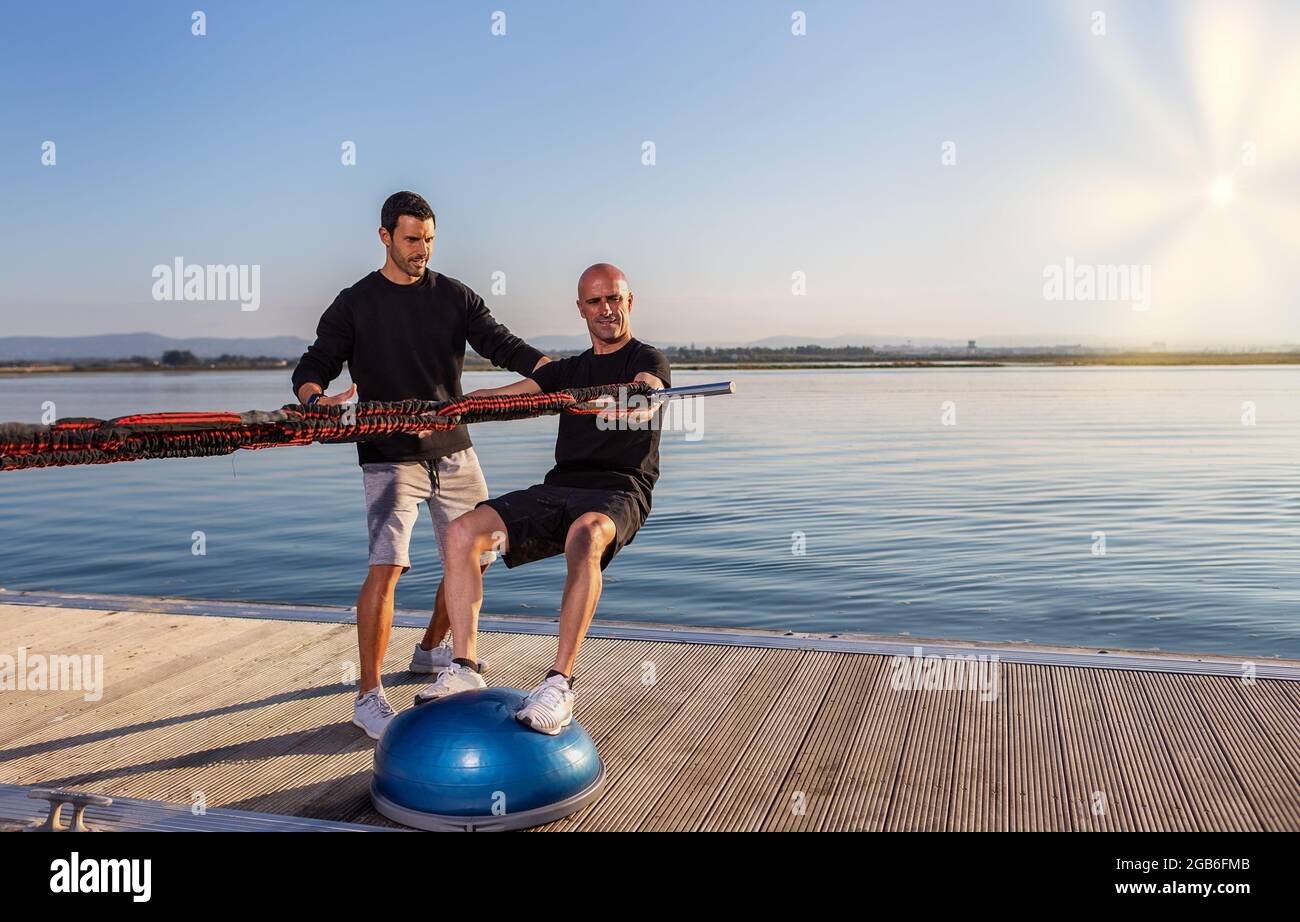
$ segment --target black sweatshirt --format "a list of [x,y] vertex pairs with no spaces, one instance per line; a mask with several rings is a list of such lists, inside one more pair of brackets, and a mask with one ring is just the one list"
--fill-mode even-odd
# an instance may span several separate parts
[[[654,424],[632,429],[602,428],[595,415],[561,413],[555,448],[556,465],[545,477],[545,484],[594,489],[617,490],[631,493],[640,503],[643,515],[650,515],[651,493],[659,475],[660,418]],[[597,355],[591,348],[579,355],[550,362],[529,375],[545,392],[595,385],[629,383],[641,372],[653,373],[666,387],[671,386],[669,360],[660,350],[632,338],[615,352]]]
[[[302,356],[291,378],[295,396],[304,383],[313,382],[325,390],[347,362],[360,401],[448,400],[462,395],[461,381],[466,343],[491,363],[527,377],[542,355],[495,320],[481,298],[461,282],[426,269],[420,282],[401,286],[375,271],[341,292],[319,320],[316,340]],[[400,434],[357,444],[360,463],[439,459],[472,446],[466,426],[420,438],[413,434]]]

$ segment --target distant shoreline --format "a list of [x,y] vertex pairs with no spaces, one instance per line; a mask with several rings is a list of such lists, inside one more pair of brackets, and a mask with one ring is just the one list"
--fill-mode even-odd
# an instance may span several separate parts
[[273,360],[262,362],[213,363],[190,366],[170,366],[137,364],[122,362],[84,363],[13,363],[0,365],[0,377],[13,377],[50,374],[104,373],[109,372],[134,373],[142,372],[183,373],[214,371],[291,371],[294,363],[287,360]]
[[[921,357],[916,358],[884,357],[876,361],[809,362],[775,361],[770,362],[682,361],[673,364],[678,370],[766,370],[781,371],[804,370],[898,369],[921,368],[950,369],[1042,366],[1051,367],[1101,366],[1124,367],[1236,366],[1245,365],[1300,365],[1300,352],[1244,353],[1172,353],[1123,353],[1099,355],[995,355],[977,358]],[[293,364],[286,359],[265,362],[213,363],[184,367],[150,366],[128,363],[39,363],[0,365],[0,377],[18,377],[35,375],[119,372],[152,372],[175,374],[214,371],[292,371]],[[469,362],[464,372],[500,371],[486,362]]]

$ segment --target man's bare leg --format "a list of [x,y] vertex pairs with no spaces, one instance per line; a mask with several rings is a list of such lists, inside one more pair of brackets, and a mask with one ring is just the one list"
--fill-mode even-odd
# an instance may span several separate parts
[[553,670],[572,677],[580,646],[594,615],[603,585],[600,563],[607,548],[617,537],[613,520],[602,513],[585,513],[572,524],[566,536],[565,549],[567,573],[561,608],[558,643]]
[[[426,651],[431,651],[442,642],[450,629],[450,623],[447,613],[445,599],[444,583],[440,582],[436,595],[433,613],[425,634],[420,644],[421,648]],[[485,573],[487,568],[485,564],[480,566],[480,573]]]
[[450,623],[446,611],[444,584],[440,581],[436,594],[434,607],[430,622],[420,645],[423,650],[430,651],[440,644],[445,637],[450,627]]
[[445,605],[453,637],[453,654],[456,659],[464,659],[477,663],[477,625],[483,597],[483,568],[479,564],[480,555],[490,550],[506,551],[504,522],[491,506],[483,505],[459,517],[449,525],[445,541],[444,579],[442,584],[445,597]]
[[360,666],[359,697],[379,685],[382,672],[382,665],[392,628],[394,592],[403,567],[394,565],[372,565],[360,591],[357,604],[357,625]]

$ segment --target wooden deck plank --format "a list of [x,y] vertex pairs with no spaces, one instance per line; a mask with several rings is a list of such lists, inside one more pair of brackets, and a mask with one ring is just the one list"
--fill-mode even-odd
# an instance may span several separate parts
[[[947,826],[954,779],[953,766],[956,753],[965,692],[939,689],[889,691],[891,696],[903,695],[916,698],[911,710],[911,727],[901,748],[893,776],[893,790],[886,802],[888,812],[883,829],[890,831],[943,831]],[[883,732],[865,734],[865,741],[872,751],[880,747],[880,741],[891,737],[890,731],[882,727]],[[882,696],[886,712],[905,713],[892,700]],[[869,817],[873,811],[850,810],[847,815]],[[882,770],[878,773],[882,779],[889,776]],[[850,762],[859,761],[850,754]]]
[[927,785],[928,767],[920,764],[919,751],[911,748],[927,737],[930,720],[951,703],[926,692],[895,689],[891,683],[890,661],[880,658],[864,687],[865,699],[860,703],[861,719],[849,743],[828,800],[826,812],[818,824],[818,829],[877,830],[888,828],[918,828],[926,822],[913,816],[917,810],[928,812],[934,807],[946,814],[947,804],[920,806],[918,792]]
[[1125,772],[1117,757],[1112,724],[1097,692],[1094,677],[1089,670],[1072,668],[1056,670],[1052,676],[1056,692],[1055,700],[1065,766],[1066,786],[1065,791],[1072,829],[1080,831],[1114,831],[1137,828],[1128,799],[1114,797],[1113,792],[1121,789]]
[[707,671],[699,685],[622,772],[613,778],[601,798],[578,817],[577,829],[634,829],[642,824],[696,749],[700,746],[721,714],[725,713],[761,659],[761,650],[737,647],[721,651],[719,661]]
[[1182,683],[1184,699],[1195,703],[1211,728],[1244,796],[1248,799],[1261,828],[1272,832],[1300,828],[1300,804],[1295,794],[1300,788],[1283,757],[1268,741],[1246,700],[1259,687],[1246,685],[1239,679],[1213,676],[1209,681]]
[[[657,663],[654,683],[647,685],[641,681],[642,673],[638,670],[624,683],[629,689],[634,681],[643,691],[631,698],[621,712],[595,725],[602,728],[594,731],[587,725],[605,766],[607,791],[615,790],[621,783],[624,775],[634,770],[640,755],[658,733],[709,678],[710,674],[738,649],[703,645],[690,645],[685,653],[668,665],[667,657],[676,651],[666,650],[655,655],[659,658],[645,660]],[[549,825],[554,831],[575,831],[580,828],[599,829],[623,828],[618,817],[604,817],[604,823],[586,825],[587,817],[597,804]]]
[[[596,636],[583,645],[576,684],[578,717],[594,738],[606,764],[607,788],[587,809],[542,828],[554,830],[653,829],[1097,829],[1300,830],[1300,682],[1003,662],[997,698],[983,702],[976,690],[895,690],[887,656]],[[389,826],[368,802],[373,743],[350,724],[356,629],[351,624],[0,605],[0,652],[104,654],[106,685],[101,701],[84,702],[79,691],[0,691],[0,782],[72,786],[114,795],[189,804],[200,791],[206,805]],[[554,656],[554,636],[485,632],[480,641],[492,684],[529,688],[541,679]],[[405,665],[421,629],[396,628],[384,667],[385,688],[395,707],[404,708],[430,676],[408,675]]]
[[[592,736],[606,766],[607,782],[615,777],[608,760],[608,742],[611,734],[636,706],[637,702],[655,692],[660,674],[667,670],[668,675],[690,671],[687,658],[691,651],[678,644],[604,640],[615,651],[594,669],[585,671],[582,676],[581,699],[575,707],[575,715]],[[542,831],[572,831],[583,817],[579,814],[537,828]],[[575,695],[580,691],[575,685]]]
[[99,615],[120,614],[114,622],[106,619],[97,623],[87,619],[68,618],[69,614],[75,612],[90,614],[90,610],[4,604],[0,604],[0,623],[6,626],[4,633],[6,648],[12,655],[19,646],[35,647],[39,645],[61,643],[65,640],[107,628],[111,632],[112,626],[131,619],[132,612],[111,613],[94,612]]
[[1174,759],[1174,764],[1201,828],[1255,831],[1262,827],[1224,752],[1211,724],[1197,706],[1181,676],[1155,674],[1150,676],[1145,684],[1151,696],[1153,707],[1161,717],[1160,726]]
[[[155,642],[146,647],[148,672],[129,684],[123,693],[107,693],[102,701],[81,703],[56,727],[42,722],[7,741],[11,751],[56,742],[65,745],[92,741],[102,735],[128,727],[176,720],[195,691],[216,683],[222,675],[224,661],[213,651],[216,647],[240,653],[262,650],[271,639],[283,635],[285,624],[273,622],[258,622],[232,634],[227,632],[219,644],[212,641],[213,625],[208,625],[209,636],[208,647],[191,656],[184,655],[170,662],[168,645]],[[52,708],[59,706],[55,699],[37,695]],[[250,652],[244,662],[245,668],[256,659]],[[175,672],[168,673],[169,661]]]
[[1104,793],[1107,799],[1126,798],[1139,829],[1155,831],[1198,830],[1199,826],[1161,731],[1158,715],[1151,710],[1149,699],[1142,687],[1148,678],[1145,674],[1116,671],[1096,675],[1098,686],[1114,725],[1117,749],[1121,752],[1121,763],[1128,770],[1121,780],[1123,786],[1117,791]]
[[[48,660],[54,657],[98,657],[103,664],[106,695],[112,692],[117,683],[137,669],[141,652],[147,652],[150,641],[156,639],[157,627],[141,621],[136,614],[129,612],[89,613],[100,617],[87,617],[79,621],[65,618],[54,621],[44,618],[33,621],[20,617],[20,627],[6,637],[6,652],[17,660],[27,657],[30,672],[32,659]],[[44,693],[13,701],[6,710],[10,719],[0,731],[0,740],[13,737],[16,725],[24,718],[57,707],[67,709],[73,701],[82,699],[82,692],[65,693],[48,687]]]
[[715,720],[698,746],[688,752],[681,769],[659,794],[638,829],[646,831],[665,831],[695,827],[702,821],[744,755],[750,748],[766,717],[776,705],[781,689],[788,684],[805,653],[788,650],[764,650],[758,663],[737,689],[735,696],[717,714]]
[[1013,812],[1021,824],[1011,829],[1036,831],[1071,830],[1063,757],[1060,746],[1061,730],[1055,715],[1055,692],[1048,676],[1049,668],[1036,665],[1006,664],[1004,672],[1015,706],[1013,710],[1013,738],[1019,741],[1013,748],[1015,769],[1017,807]]
[[1000,674],[997,698],[984,702],[977,693],[963,695],[955,732],[953,780],[946,829],[974,831],[1004,831],[1007,827],[1007,794],[1010,782],[1006,763],[1007,739],[1006,717],[1008,709],[1005,676]]
[[[300,625],[281,623],[278,634],[264,640],[251,660],[236,652],[214,657],[205,681],[191,683],[179,689],[160,690],[150,699],[166,718],[128,723],[117,732],[91,734],[91,741],[60,751],[58,761],[60,776],[51,780],[62,785],[104,784],[107,793],[143,790],[143,797],[169,797],[172,791],[183,792],[185,800],[228,759],[259,758],[270,736],[291,732],[291,721],[313,700],[347,693],[348,685],[334,680],[353,640],[345,628],[335,627],[328,632],[303,632]],[[21,759],[16,767],[47,772],[48,766]],[[211,801],[215,792],[203,788]]]
[[[859,707],[864,690],[877,688],[879,678],[884,668],[884,660],[878,657],[864,658],[855,657],[841,662],[815,717],[804,734],[799,752],[776,797],[771,800],[762,828],[766,830],[811,830],[821,828],[822,819],[828,813],[853,742],[868,724],[869,716]],[[904,739],[900,736],[896,744],[901,747]]]
[[833,654],[811,653],[805,655],[771,708],[761,719],[749,746],[720,786],[709,808],[692,828],[706,831],[727,830],[749,831],[759,829],[771,811],[781,785],[801,749],[809,724],[820,708],[841,661]]
[[[192,617],[177,616],[174,623],[154,625],[134,619],[144,633],[124,632],[104,654],[104,696],[91,707],[81,692],[63,693],[48,692],[20,698],[7,708],[6,721],[0,728],[0,745],[13,745],[41,739],[65,738],[97,721],[117,719],[116,715],[131,713],[148,706],[160,686],[178,690],[217,672],[211,628]],[[245,622],[241,629],[233,625],[222,633],[220,645],[222,649],[243,650],[258,646],[283,629],[276,622]],[[116,652],[133,647],[138,654],[123,665]],[[55,643],[52,647],[70,652],[76,649]],[[87,612],[86,619],[99,618],[101,613]],[[51,728],[56,720],[61,726]]]
[[[1258,681],[1253,686],[1237,686],[1240,699],[1245,702],[1262,734],[1277,752],[1295,754],[1300,748],[1300,692],[1299,683]],[[1296,788],[1300,790],[1300,764],[1293,758],[1288,761],[1291,777]]]

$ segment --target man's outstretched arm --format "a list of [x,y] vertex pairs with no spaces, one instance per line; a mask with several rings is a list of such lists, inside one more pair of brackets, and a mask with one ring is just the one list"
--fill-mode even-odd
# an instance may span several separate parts
[[550,361],[542,352],[528,345],[525,341],[514,335],[502,324],[495,320],[481,298],[471,293],[471,299],[468,306],[466,339],[470,346],[480,355],[498,367],[505,368],[521,375],[528,375]]
[[[354,335],[351,317],[342,292],[324,313],[319,321],[316,340],[301,357],[292,375],[292,384],[295,396],[304,404],[314,393],[323,393],[330,383],[341,373],[344,363],[350,360],[353,348]],[[321,402],[327,404],[345,403],[357,392],[354,383],[348,390],[332,397],[324,397]]]
[[[471,397],[497,396],[519,394],[533,394],[541,392],[541,386],[535,381],[530,378],[525,378],[519,381],[501,387],[480,389],[470,392],[464,396]],[[548,361],[543,357],[544,361]]]
[[[465,395],[474,397],[495,396],[517,394],[532,394],[541,392],[543,387],[533,378],[526,378],[511,384],[496,388],[478,389]],[[662,389],[666,386],[659,378],[648,372],[643,372],[636,375],[634,381],[646,383],[656,389]]]

